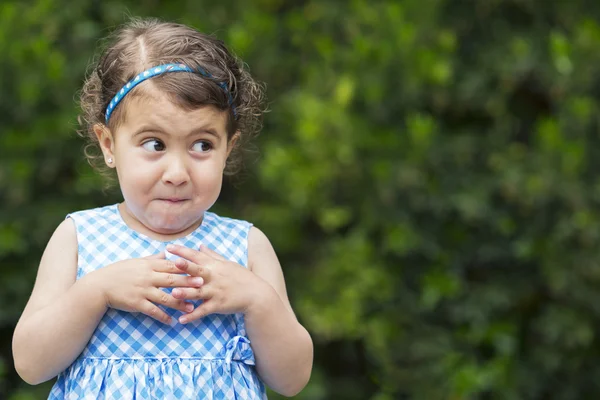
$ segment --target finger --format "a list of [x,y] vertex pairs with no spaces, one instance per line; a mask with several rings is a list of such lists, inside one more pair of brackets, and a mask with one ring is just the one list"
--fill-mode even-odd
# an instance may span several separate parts
[[198,277],[202,278],[204,282],[210,282],[211,273],[210,269],[196,264],[187,260],[183,259],[177,259],[174,263],[175,267],[181,272],[184,272],[194,277]]
[[142,258],[145,259],[165,259],[165,253],[161,251],[161,252],[144,257]]
[[211,301],[205,301],[199,306],[190,313],[187,314],[180,317],[179,320],[180,323],[185,324],[201,318],[210,314],[216,313],[216,308]]
[[209,299],[214,295],[210,287],[211,286],[205,286],[198,288],[183,288],[181,287],[173,289],[172,296],[177,299],[186,300],[205,300]]
[[170,253],[200,265],[204,265],[205,263],[209,262],[213,259],[205,254],[199,251],[189,248],[182,246],[171,244],[167,246],[167,249]]
[[162,273],[156,272],[154,280],[153,285],[157,287],[189,287],[196,288],[202,286],[204,283],[204,279],[200,277],[185,275],[181,275],[181,271],[178,270],[178,273],[175,274],[171,273]]
[[140,308],[139,311],[144,314],[160,322],[167,324],[171,324],[171,317],[162,310],[155,304],[149,301],[145,301]]
[[146,297],[150,301],[153,303],[158,304],[174,309],[184,312],[190,312],[194,309],[192,304],[180,299],[175,298],[169,294],[159,289],[152,289]]
[[230,261],[218,253],[209,248],[205,245],[201,245],[200,247],[200,251],[218,260],[225,261]]
[[161,259],[162,260],[154,259],[149,260],[149,264],[152,270],[156,272],[163,273],[180,274],[183,272],[178,268],[177,268],[174,261]]

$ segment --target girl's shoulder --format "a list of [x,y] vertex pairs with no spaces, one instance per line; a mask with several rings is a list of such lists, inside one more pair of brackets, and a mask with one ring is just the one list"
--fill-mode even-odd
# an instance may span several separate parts
[[209,211],[205,212],[203,220],[199,230],[201,231],[203,236],[211,237],[215,239],[215,241],[223,241],[229,245],[234,244],[240,245],[243,247],[247,247],[248,240],[251,228],[254,227],[252,223],[244,220],[221,216]]
[[78,242],[86,238],[91,238],[104,235],[116,234],[118,232],[124,231],[124,224],[120,216],[118,209],[118,204],[75,211],[67,214],[66,218],[73,221],[77,232]]
[[246,231],[250,229],[254,225],[250,222],[245,220],[232,218],[230,217],[221,216],[213,212],[206,211],[204,215],[204,219],[202,223],[203,226],[225,230],[229,230],[242,229]]
[[79,221],[84,220],[93,220],[97,221],[106,220],[111,220],[118,216],[118,211],[117,204],[75,211],[67,214],[67,218],[72,218]]
[[248,243],[250,231],[253,225],[252,223],[244,220],[220,216],[215,213],[206,211],[199,231],[199,236],[201,243],[228,259],[235,261],[244,266],[248,266]]

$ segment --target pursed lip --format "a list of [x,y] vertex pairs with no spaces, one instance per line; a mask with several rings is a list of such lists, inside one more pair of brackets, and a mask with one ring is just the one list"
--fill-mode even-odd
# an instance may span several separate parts
[[158,200],[162,201],[166,201],[172,203],[180,203],[188,200],[190,199],[184,198],[179,198],[173,197],[171,198],[159,198]]

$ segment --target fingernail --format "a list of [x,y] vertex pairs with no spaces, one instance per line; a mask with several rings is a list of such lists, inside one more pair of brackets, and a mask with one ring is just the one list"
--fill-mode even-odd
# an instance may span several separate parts
[[166,249],[169,250],[175,250],[175,246],[172,244],[170,244],[166,246]]
[[194,308],[193,304],[187,303],[185,307],[186,312],[190,312],[193,311]]
[[172,294],[172,295],[176,297],[177,296],[178,296],[182,295],[182,291],[179,289],[173,289]]
[[185,323],[189,322],[187,321],[189,320],[185,317],[183,316],[179,318],[179,322],[184,324]]
[[194,277],[196,278],[192,278],[191,281],[193,285],[202,285],[203,283],[203,278],[199,277]]

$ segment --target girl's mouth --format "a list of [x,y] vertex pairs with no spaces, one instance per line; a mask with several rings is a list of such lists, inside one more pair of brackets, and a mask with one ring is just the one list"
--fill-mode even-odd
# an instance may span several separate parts
[[189,199],[179,198],[163,198],[158,200],[163,201],[170,203],[175,204],[181,203],[188,200]]

